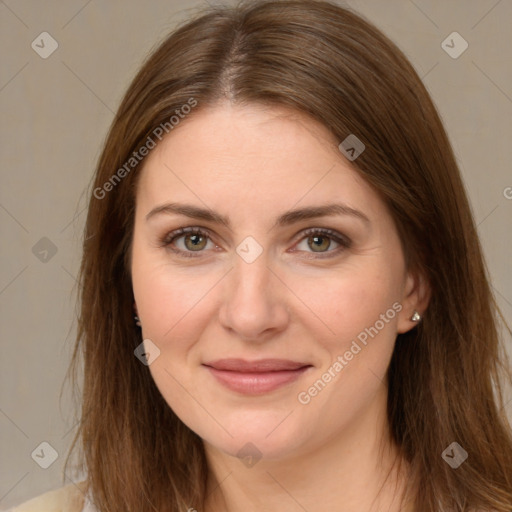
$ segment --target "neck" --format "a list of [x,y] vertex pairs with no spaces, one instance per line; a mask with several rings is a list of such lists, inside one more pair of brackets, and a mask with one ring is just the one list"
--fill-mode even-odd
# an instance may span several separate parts
[[249,469],[240,460],[224,453],[205,442],[205,448],[209,469],[208,487],[205,512],[255,512],[263,510],[270,512],[282,511],[335,512],[407,512],[413,509],[409,506],[401,505],[401,498],[405,492],[407,468],[389,434],[386,410],[387,390],[383,389],[364,413],[334,438],[325,440],[311,448],[281,459],[262,459]]

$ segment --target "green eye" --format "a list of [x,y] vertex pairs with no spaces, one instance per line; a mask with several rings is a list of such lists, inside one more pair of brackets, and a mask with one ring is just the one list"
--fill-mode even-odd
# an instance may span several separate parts
[[[305,242],[307,240],[307,245],[313,253],[320,254],[326,254],[326,256],[313,256],[313,258],[318,257],[318,258],[329,257],[351,246],[351,241],[346,237],[331,230],[322,228],[313,228],[303,232]],[[329,250],[333,241],[339,246],[331,250]]]

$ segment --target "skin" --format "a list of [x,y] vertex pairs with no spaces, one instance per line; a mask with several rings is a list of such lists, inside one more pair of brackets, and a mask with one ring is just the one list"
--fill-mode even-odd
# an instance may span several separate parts
[[[416,323],[410,320],[414,311],[424,312],[428,301],[428,289],[422,278],[407,271],[397,230],[385,204],[337,148],[339,142],[321,125],[299,113],[282,108],[255,105],[242,107],[224,103],[197,112],[174,129],[148,156],[138,182],[131,269],[134,295],[143,335],[158,347],[160,354],[148,367],[163,397],[180,419],[203,439],[210,469],[207,511],[331,511],[410,510],[397,506],[404,475],[393,469],[381,493],[377,495],[398,452],[389,437],[386,413],[387,388],[385,378],[397,334],[410,330]],[[314,366],[297,380],[271,392],[257,396],[242,395],[221,385],[201,363],[227,357],[248,359],[285,358]],[[299,403],[298,394],[308,390],[349,348],[360,333],[377,322],[397,302],[402,308],[378,332],[308,404]],[[289,226],[272,227],[278,216],[291,209],[341,202],[365,215],[368,221],[353,215],[339,215],[299,221]],[[152,209],[167,202],[184,203],[212,210],[230,218],[231,226],[165,212],[145,218]],[[196,257],[181,257],[160,242],[171,232],[183,227],[201,227],[210,237],[196,239],[198,250],[187,233],[174,240],[172,246]],[[327,228],[351,240],[347,248],[328,237],[314,246],[314,235],[303,235],[307,228]],[[250,235],[264,251],[254,262],[248,264],[235,250]],[[250,468],[236,456],[247,442],[255,446],[262,458]]]

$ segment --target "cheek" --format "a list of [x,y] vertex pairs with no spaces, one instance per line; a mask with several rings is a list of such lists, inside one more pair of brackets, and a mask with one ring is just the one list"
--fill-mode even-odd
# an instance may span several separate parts
[[139,315],[142,320],[142,335],[144,339],[150,339],[160,349],[160,355],[149,366],[150,373],[157,387],[167,403],[182,421],[193,430],[200,424],[205,421],[204,412],[201,407],[191,407],[191,397],[201,397],[205,390],[200,389],[190,373],[189,358],[194,352],[193,348],[204,330],[208,315],[204,309],[207,302],[207,293],[215,283],[211,276],[194,276],[161,263],[156,263],[149,257],[138,259],[135,255],[132,276],[133,287]]
[[[327,281],[308,298],[313,309],[327,326],[322,328],[323,336],[317,335],[315,340],[317,348],[322,347],[322,366],[303,386],[296,397],[304,414],[322,418],[322,424],[316,427],[321,430],[329,431],[330,427],[343,428],[373,401],[383,384],[395,343],[398,313],[401,309],[399,287],[391,276],[370,268],[360,272],[354,268],[347,274]],[[317,326],[321,323],[316,319],[307,326],[310,333],[314,322]]]
[[394,274],[382,272],[383,265],[379,263],[374,265],[355,266],[330,273],[330,276],[315,280],[297,279],[294,291],[308,307],[302,318],[312,332],[315,325],[318,337],[330,352],[341,350],[361,333],[377,324],[378,331],[394,337],[397,317],[397,306],[392,306],[400,300],[400,287]]
[[[143,332],[144,337],[152,339],[163,349],[170,339],[174,340],[180,337],[180,332],[191,328],[198,329],[200,325],[200,320],[204,315],[197,315],[206,297],[216,282],[215,276],[202,270],[194,269],[178,268],[167,263],[164,257],[134,247],[132,265],[132,279],[134,295],[139,315],[142,320]],[[194,321],[191,323],[192,316]]]

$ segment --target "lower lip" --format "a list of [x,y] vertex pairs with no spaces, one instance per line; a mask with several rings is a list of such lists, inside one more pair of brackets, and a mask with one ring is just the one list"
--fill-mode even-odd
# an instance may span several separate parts
[[256,373],[247,373],[219,370],[212,367],[206,367],[219,382],[228,388],[239,393],[256,395],[270,392],[279,388],[296,380],[311,367],[307,366],[296,370],[289,370],[268,372]]

